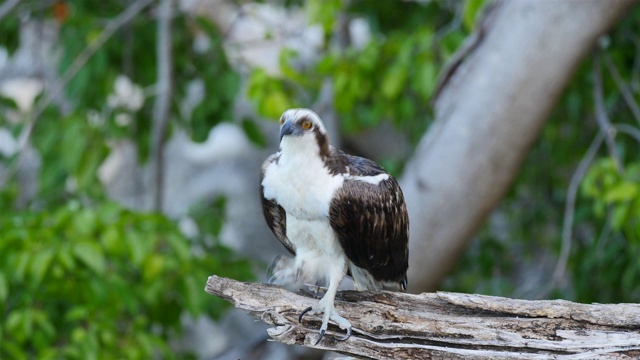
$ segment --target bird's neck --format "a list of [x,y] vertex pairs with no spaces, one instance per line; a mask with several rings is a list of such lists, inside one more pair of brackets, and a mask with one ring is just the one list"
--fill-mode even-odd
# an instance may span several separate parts
[[286,137],[281,140],[280,148],[281,154],[280,161],[289,162],[302,162],[302,163],[317,159],[320,160],[320,150],[317,144],[313,139],[290,137]]

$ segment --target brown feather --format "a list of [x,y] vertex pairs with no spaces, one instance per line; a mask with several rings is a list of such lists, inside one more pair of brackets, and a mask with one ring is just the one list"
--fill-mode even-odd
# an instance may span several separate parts
[[[377,185],[357,180],[345,180],[342,187],[337,191],[331,203],[329,216],[332,227],[337,234],[342,247],[350,261],[357,266],[368,271],[379,282],[397,282],[402,289],[406,289],[406,273],[408,266],[408,252],[409,220],[402,192],[396,180],[390,174],[388,179],[380,181]],[[363,158],[348,155],[338,150],[333,150],[332,155],[327,161],[328,169],[337,173],[344,172],[347,167],[351,176],[374,176],[387,173],[373,161]]]
[[[264,188],[261,184],[260,191],[264,216],[269,227],[276,237],[285,247],[291,254],[295,256],[296,252],[295,246],[291,242],[286,235],[286,213],[284,209],[274,201],[264,198]],[[260,184],[264,179],[266,168],[272,163],[277,162],[279,158],[279,154],[274,154],[266,159],[261,168]]]

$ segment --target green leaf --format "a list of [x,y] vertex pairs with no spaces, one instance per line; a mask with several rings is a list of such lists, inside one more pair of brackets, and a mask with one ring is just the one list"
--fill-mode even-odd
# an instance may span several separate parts
[[87,336],[87,332],[81,327],[75,327],[71,333],[71,340],[75,343],[80,343],[84,342]]
[[23,321],[24,315],[24,311],[20,310],[16,310],[9,313],[5,321],[4,327],[8,332],[12,333],[16,333],[18,332],[18,328],[22,321]]
[[173,234],[169,234],[165,237],[168,243],[175,252],[177,258],[181,261],[185,261],[191,257],[191,253],[188,241],[184,238],[180,236]]
[[262,105],[260,108],[261,114],[269,118],[278,119],[284,111],[292,107],[290,101],[284,92],[280,91],[272,91],[265,96]]
[[54,326],[48,317],[46,312],[39,310],[34,311],[34,322],[38,327],[49,339],[53,339],[55,337],[56,331]]
[[465,27],[468,31],[472,31],[475,26],[475,21],[478,14],[480,10],[483,6],[486,0],[466,0],[464,5],[463,16],[463,23]]
[[628,182],[622,182],[615,185],[606,191],[604,195],[604,201],[608,203],[618,202],[631,200],[638,196],[639,187],[638,183]]
[[98,218],[97,214],[93,211],[89,209],[83,209],[76,214],[73,219],[73,226],[80,236],[91,236],[95,230],[97,225]]
[[70,322],[74,322],[79,320],[86,319],[89,313],[86,307],[82,306],[73,306],[65,315],[65,320],[69,321]]
[[189,276],[184,279],[185,289],[184,287],[185,295],[184,293],[185,303],[187,309],[191,314],[193,316],[197,316],[199,312],[199,304],[198,300],[201,293],[201,286],[197,284],[194,278]]
[[417,93],[419,94],[423,101],[428,101],[431,97],[436,84],[437,78],[437,70],[435,66],[432,62],[426,62],[419,65],[416,71],[416,75],[413,79],[413,85]]
[[611,217],[612,228],[616,230],[621,230],[626,223],[630,208],[630,203],[622,203],[615,206],[614,207],[612,212]]
[[164,267],[165,263],[165,258],[157,254],[152,254],[147,257],[143,264],[142,269],[142,273],[144,281],[149,281],[155,279],[162,271]]
[[14,268],[14,274],[18,281],[22,281],[24,280],[27,269],[30,262],[31,258],[30,254],[26,253],[21,253],[17,255],[17,257],[16,264]]
[[4,303],[7,299],[9,294],[9,288],[7,279],[4,273],[0,272],[0,303]]
[[385,97],[389,99],[393,99],[397,97],[400,93],[405,85],[406,80],[407,76],[407,65],[397,62],[388,70],[385,75],[383,80],[381,89],[382,93]]
[[33,258],[30,269],[33,277],[34,284],[39,284],[42,280],[45,274],[49,269],[54,253],[52,249],[49,248],[39,251]]
[[266,147],[267,141],[262,131],[255,122],[249,119],[244,119],[242,122],[242,127],[245,133],[250,140],[255,144],[262,148]]
[[132,231],[126,234],[126,242],[129,247],[133,264],[138,265],[142,264],[142,262],[147,255],[148,252],[147,248],[146,239],[138,231]]
[[103,247],[110,253],[117,254],[121,254],[125,252],[126,248],[123,243],[123,241],[120,241],[120,235],[116,227],[107,227],[102,233],[100,239]]
[[82,242],[74,245],[73,252],[75,256],[92,270],[101,276],[105,272],[106,268],[106,264],[104,256],[100,248],[96,245],[92,243],[88,242]]
[[308,15],[309,22],[312,24],[320,24],[327,35],[333,27],[333,25],[337,18],[337,15],[343,5],[341,0],[308,0],[305,8]]
[[57,257],[58,261],[65,267],[67,271],[73,271],[75,268],[76,263],[71,253],[71,247],[69,246],[63,246],[58,252]]

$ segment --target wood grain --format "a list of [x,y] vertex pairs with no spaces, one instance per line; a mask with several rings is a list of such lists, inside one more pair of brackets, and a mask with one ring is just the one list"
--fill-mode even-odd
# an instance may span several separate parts
[[319,301],[303,294],[294,293],[278,286],[259,283],[245,283],[213,275],[209,277],[205,291],[228,301],[274,327],[267,331],[271,337],[280,342],[339,352],[362,358],[387,359],[462,358],[577,359],[598,358],[636,358],[640,356],[640,304],[581,304],[563,300],[529,301],[490,296],[442,292],[415,294],[384,292],[367,292],[343,291],[338,293],[335,304],[338,312],[353,324],[353,334],[347,342],[334,340],[344,332],[331,324],[326,336],[316,345],[321,318],[309,315],[299,324],[298,319],[299,312]]

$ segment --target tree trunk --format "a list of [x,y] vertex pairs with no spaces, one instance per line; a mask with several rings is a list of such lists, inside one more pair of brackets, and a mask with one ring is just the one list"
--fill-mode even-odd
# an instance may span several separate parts
[[320,316],[308,316],[299,324],[298,317],[302,310],[317,303],[318,299],[293,293],[278,286],[258,283],[244,283],[211,275],[204,290],[211,294],[226,299],[239,308],[275,327],[268,330],[269,335],[280,342],[339,352],[359,357],[383,359],[468,358],[514,359],[553,358],[640,357],[640,304],[589,305],[560,300],[527,301],[488,296],[441,292],[416,295],[403,293],[342,291],[337,294],[335,305],[339,314],[351,322],[353,329],[352,337],[345,341],[337,341],[336,337],[342,336],[344,332],[333,325],[317,345],[321,320]]
[[435,121],[419,145],[400,182],[405,194],[411,222],[409,289],[413,292],[433,290],[450,270],[474,233],[508,189],[530,147],[580,61],[596,43],[597,39],[615,24],[636,1],[630,0],[593,0],[557,1],[521,0],[496,2],[479,26],[475,41],[461,61],[445,77],[446,81],[435,102]]

